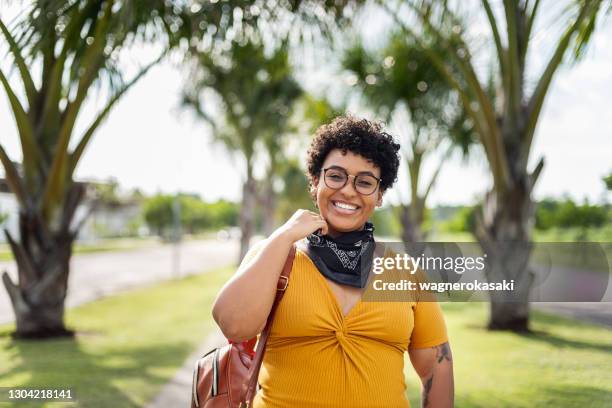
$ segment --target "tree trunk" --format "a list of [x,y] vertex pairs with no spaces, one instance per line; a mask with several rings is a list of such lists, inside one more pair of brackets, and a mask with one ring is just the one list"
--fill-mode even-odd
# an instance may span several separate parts
[[400,216],[402,227],[402,242],[412,243],[421,242],[425,239],[425,237],[421,227],[424,219],[424,206],[419,205],[419,203],[412,203],[409,205],[403,205],[401,211],[402,211]]
[[3,282],[9,294],[16,318],[16,331],[13,335],[18,338],[42,338],[68,336],[72,336],[73,332],[64,326],[64,302],[66,297],[70,260],[74,235],[67,233],[54,234],[49,232],[39,216],[31,216],[21,211],[20,216],[20,233],[19,242],[15,241],[8,231],[4,231],[14,255],[18,271],[18,281],[16,285],[5,270],[3,274]]
[[70,260],[72,253],[72,246],[78,230],[82,226],[84,219],[75,228],[71,229],[73,219],[77,208],[85,194],[85,184],[70,182],[63,199],[55,209],[54,214],[49,216],[54,221],[48,221],[34,204],[20,209],[19,218],[19,236],[17,242],[6,229],[6,236],[17,264],[18,278],[17,283],[13,282],[7,272],[3,273],[2,280],[8,292],[16,318],[16,331],[13,336],[19,338],[42,338],[72,336],[73,332],[64,326],[64,302],[67,295]]
[[263,230],[266,237],[270,235],[274,231],[275,227],[275,218],[277,202],[275,193],[271,182],[266,185],[261,201],[263,208]]
[[533,278],[533,274],[528,265],[531,248],[530,242],[533,225],[533,217],[534,207],[527,184],[520,181],[504,194],[491,191],[485,197],[482,213],[477,214],[476,236],[487,258],[486,274],[488,282],[497,282],[514,280],[515,291],[509,293],[498,291],[491,291],[490,316],[488,324],[488,328],[492,330],[508,330],[520,332],[529,331],[528,323],[529,317],[529,291]]
[[242,260],[248,251],[250,240],[253,234],[255,212],[256,190],[256,183],[250,171],[248,171],[247,179],[243,186],[243,193],[239,224],[241,233],[240,240],[240,250],[238,262]]

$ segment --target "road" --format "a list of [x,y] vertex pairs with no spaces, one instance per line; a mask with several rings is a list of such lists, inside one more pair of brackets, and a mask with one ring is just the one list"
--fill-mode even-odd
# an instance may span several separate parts
[[[238,244],[237,240],[223,241],[212,239],[199,241],[184,241],[179,247],[169,244],[150,248],[129,250],[117,252],[103,252],[91,254],[78,254],[72,257],[68,292],[66,302],[67,307],[73,307],[103,297],[176,277],[199,273],[234,263],[238,255]],[[0,324],[14,321],[14,315],[6,289],[1,284],[0,293]],[[16,282],[16,265],[12,262],[0,262],[0,271],[7,270]]]

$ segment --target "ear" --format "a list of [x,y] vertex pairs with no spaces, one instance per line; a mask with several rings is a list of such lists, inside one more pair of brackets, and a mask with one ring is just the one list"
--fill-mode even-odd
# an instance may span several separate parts
[[317,191],[319,179],[318,177],[313,177],[311,181],[309,192],[310,196],[313,201],[314,206],[318,209],[317,198]]
[[316,189],[318,186],[319,181],[319,177],[313,177],[312,180],[311,187],[310,191],[314,193]]
[[378,190],[377,197],[376,207],[381,207],[382,205],[382,203],[383,191]]

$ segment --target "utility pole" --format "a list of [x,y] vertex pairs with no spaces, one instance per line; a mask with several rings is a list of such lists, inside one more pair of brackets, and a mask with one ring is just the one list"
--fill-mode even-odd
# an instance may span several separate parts
[[179,194],[177,194],[174,199],[172,209],[174,225],[172,237],[173,246],[172,267],[172,276],[176,278],[176,279],[180,278],[181,273],[180,270],[180,245],[182,238],[181,210],[180,198]]

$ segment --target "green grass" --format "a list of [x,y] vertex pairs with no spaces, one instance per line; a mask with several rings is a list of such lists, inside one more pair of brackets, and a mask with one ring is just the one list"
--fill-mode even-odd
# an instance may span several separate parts
[[[72,387],[79,403],[75,404],[59,403],[36,404],[18,403],[14,407],[63,407],[74,406],[92,408],[114,408],[141,407],[159,391],[162,385],[169,380],[191,352],[205,339],[213,324],[210,312],[213,299],[221,285],[230,277],[231,269],[224,269],[108,298],[69,310],[66,316],[67,325],[78,330],[78,336],[71,340],[57,340],[38,342],[12,340],[6,333],[14,329],[13,325],[0,326],[0,387],[42,387],[49,388]],[[0,407],[12,405],[0,403]]]
[[[552,228],[548,230],[533,229],[533,242],[597,242],[608,243],[612,242],[612,225],[607,225],[602,227],[584,229],[575,227],[569,228]],[[437,242],[476,242],[474,235],[469,232],[459,232],[437,231],[428,237],[428,241]]]
[[[460,408],[491,407],[499,408],[534,407],[612,407],[612,330],[538,312],[532,312],[531,326],[535,334],[525,335],[487,331],[483,328],[487,316],[486,303],[447,303],[443,305],[453,354],[455,374],[456,406]],[[407,358],[406,367],[408,393],[413,407],[419,407],[420,383]]]
[[474,235],[468,232],[448,232],[440,231],[427,237],[427,241],[432,242],[476,242]]
[[577,227],[565,228],[552,228],[548,230],[534,230],[534,240],[541,242],[572,242],[576,241],[599,242],[612,242],[612,223],[598,228],[588,228],[586,229]]
[[[0,326],[0,387],[73,387],[80,404],[13,404],[14,408],[29,407],[69,407],[116,408],[141,407],[155,395],[214,326],[209,312],[212,301],[219,288],[230,277],[231,269],[225,269],[100,300],[68,311],[67,324],[80,332],[76,339],[38,342],[13,341],[6,334],[13,329],[12,325]],[[485,331],[483,327],[487,313],[485,303],[448,303],[443,305],[454,356],[457,408],[488,407],[612,407],[612,330],[536,312],[532,313],[532,327],[537,334],[529,335]],[[409,397],[414,408],[419,406],[420,384],[407,359],[406,371]],[[12,405],[0,403],[0,407]]]

